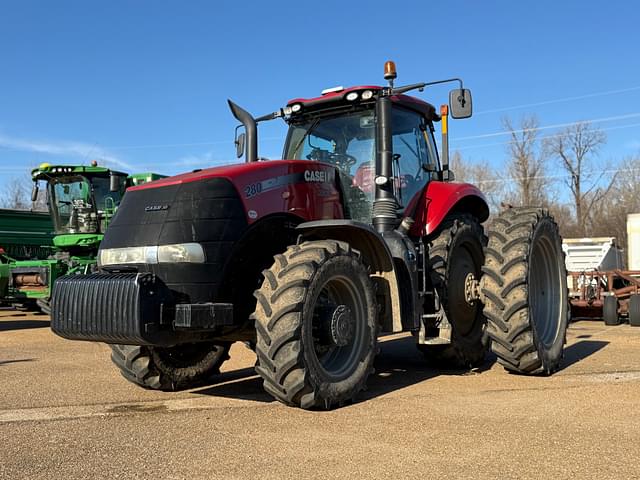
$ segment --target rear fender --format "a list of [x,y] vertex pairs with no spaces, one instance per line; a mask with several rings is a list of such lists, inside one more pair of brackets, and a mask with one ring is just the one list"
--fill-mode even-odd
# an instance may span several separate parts
[[370,267],[370,274],[378,286],[377,296],[384,295],[384,303],[379,320],[381,327],[381,332],[403,332],[401,298],[397,273],[393,257],[382,236],[369,225],[351,220],[324,220],[303,223],[296,227],[302,239],[307,240],[333,239],[349,243],[354,249],[359,251],[366,264]]
[[485,196],[478,188],[471,184],[447,182],[431,181],[426,188],[424,195],[424,200],[419,203],[416,215],[416,221],[411,231],[411,235],[420,236],[428,235],[436,231],[446,216],[452,213],[468,213],[474,215],[481,223],[489,217],[489,207]]

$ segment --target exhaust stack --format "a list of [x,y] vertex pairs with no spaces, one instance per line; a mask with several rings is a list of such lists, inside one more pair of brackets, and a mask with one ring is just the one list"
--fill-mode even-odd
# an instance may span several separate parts
[[258,157],[257,152],[257,145],[258,141],[257,134],[257,126],[256,121],[251,114],[230,100],[227,100],[232,113],[236,119],[242,123],[245,128],[246,136],[246,152],[245,161],[248,162],[256,162]]

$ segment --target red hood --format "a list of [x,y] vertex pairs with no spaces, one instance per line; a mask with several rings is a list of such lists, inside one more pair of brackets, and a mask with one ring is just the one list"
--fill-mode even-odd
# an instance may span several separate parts
[[[217,177],[224,177],[232,179],[254,172],[263,168],[266,162],[271,166],[288,166],[292,164],[300,164],[301,160],[269,160],[264,162],[240,163],[208,168],[181,174],[146,183],[136,186],[130,187],[128,191],[142,190],[148,188],[154,188],[197,181],[208,178]],[[314,165],[318,162],[312,162]]]

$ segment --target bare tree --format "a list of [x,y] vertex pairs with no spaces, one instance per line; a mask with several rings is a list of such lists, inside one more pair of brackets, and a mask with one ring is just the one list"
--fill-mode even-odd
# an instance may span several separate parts
[[557,201],[551,201],[548,205],[548,209],[559,227],[560,233],[563,238],[570,238],[581,237],[583,236],[580,231],[573,216],[572,208],[571,204],[562,203],[556,200]]
[[562,168],[567,172],[568,178],[566,182],[572,194],[576,221],[580,235],[586,235],[589,222],[589,213],[594,205],[603,199],[613,184],[613,179],[603,184],[603,179],[606,168],[596,168],[592,160],[602,145],[606,143],[606,134],[587,122],[581,122],[563,129],[559,134],[548,138],[545,142],[545,150],[549,155],[560,159]]
[[545,174],[545,156],[538,143],[538,121],[534,115],[522,117],[517,129],[507,116],[502,120],[504,128],[510,135],[510,141],[507,148],[507,152],[509,156],[508,165],[509,179],[514,187],[508,200],[511,204],[528,206],[529,205],[539,206],[548,203],[548,196],[545,187],[548,183],[542,178]]
[[19,178],[15,178],[6,183],[2,196],[0,200],[0,205],[5,208],[24,210],[29,210],[31,205],[28,191],[25,187],[24,181]]
[[46,200],[46,189],[40,189],[35,203],[31,201],[31,190],[33,183],[29,174],[13,178],[6,183],[0,196],[0,207],[5,208],[23,210],[48,211]]
[[474,162],[463,158],[459,151],[455,151],[451,157],[450,167],[454,172],[457,181],[466,182],[470,183],[476,186],[486,195],[493,210],[498,210],[505,196],[505,182],[498,174],[495,168],[492,168],[486,161]]
[[615,236],[620,246],[627,248],[627,232],[626,227],[627,215],[633,213],[640,213],[640,154],[633,157],[629,157],[622,160],[620,169],[611,180],[609,192],[598,202],[594,204],[591,211],[592,227],[591,234],[595,236]]

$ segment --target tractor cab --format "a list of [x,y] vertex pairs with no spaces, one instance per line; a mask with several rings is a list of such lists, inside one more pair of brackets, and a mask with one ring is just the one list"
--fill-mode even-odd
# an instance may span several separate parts
[[33,198],[37,197],[40,181],[46,181],[49,208],[53,221],[55,234],[54,243],[58,246],[70,246],[69,241],[78,246],[87,246],[99,241],[122,198],[126,184],[127,174],[95,165],[89,166],[54,166],[43,164],[32,172],[34,184]]
[[[335,166],[345,193],[345,202],[351,211],[357,213],[350,215],[353,219],[365,222],[371,221],[371,211],[375,194],[376,144],[376,99],[382,92],[382,87],[365,86],[346,89],[338,87],[323,91],[323,96],[312,99],[298,99],[290,101],[287,106],[289,129],[282,158],[293,159],[314,160]],[[440,171],[440,165],[433,133],[433,121],[441,121],[433,106],[420,100],[401,95],[392,97],[392,135],[393,153],[392,158],[393,188],[400,207],[405,208],[413,197],[422,189],[428,180],[437,178]]]

